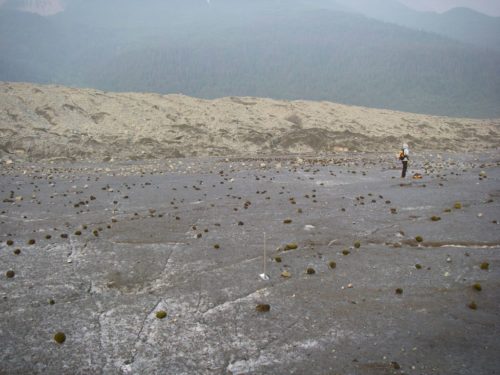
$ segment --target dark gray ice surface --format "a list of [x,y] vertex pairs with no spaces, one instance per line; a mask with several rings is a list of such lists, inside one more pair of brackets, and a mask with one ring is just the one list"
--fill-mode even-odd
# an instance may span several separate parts
[[[416,156],[409,169],[410,177],[401,180],[399,164],[391,155],[360,154],[317,158],[215,159],[184,159],[124,164],[27,164],[3,166],[0,186],[0,374],[374,374],[500,374],[500,348],[500,171],[498,154],[464,154],[432,155],[428,153]],[[269,281],[259,279],[262,269],[265,232]],[[67,340],[60,345],[53,340],[55,332],[64,332]],[[257,312],[257,304],[269,304],[270,312]],[[166,319],[155,318],[159,310],[167,311]],[[297,249],[285,251],[286,244],[297,243]],[[411,178],[416,171],[424,176],[420,181]],[[480,283],[481,292],[472,286]]]

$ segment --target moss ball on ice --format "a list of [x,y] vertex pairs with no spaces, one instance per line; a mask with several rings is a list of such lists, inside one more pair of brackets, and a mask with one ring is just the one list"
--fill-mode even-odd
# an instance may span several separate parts
[[66,335],[62,332],[57,332],[54,336],[54,341],[55,341],[59,344],[60,344],[64,343],[66,339]]
[[167,312],[163,310],[161,310],[156,312],[156,318],[161,319],[162,319],[166,318],[167,314]]

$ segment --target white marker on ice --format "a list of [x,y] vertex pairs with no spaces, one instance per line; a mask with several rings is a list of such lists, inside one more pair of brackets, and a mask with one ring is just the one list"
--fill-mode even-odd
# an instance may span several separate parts
[[261,278],[261,279],[266,281],[270,279],[266,272],[266,252],[266,234],[264,231],[264,261],[263,266],[264,272],[258,276]]

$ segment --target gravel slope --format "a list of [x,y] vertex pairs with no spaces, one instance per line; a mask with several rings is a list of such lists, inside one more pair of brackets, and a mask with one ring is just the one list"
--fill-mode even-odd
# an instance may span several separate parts
[[231,97],[212,100],[204,100],[178,95],[167,95],[131,93],[108,93],[95,90],[19,83],[0,83],[0,158],[31,161],[60,159],[71,160],[129,160],[194,156],[260,155],[302,153],[329,153],[343,151],[397,151],[403,141],[408,142],[413,150],[434,149],[445,151],[459,151],[482,150],[498,147],[500,139],[500,119],[480,120],[448,118],[342,105],[328,102],[282,101],[268,99]]

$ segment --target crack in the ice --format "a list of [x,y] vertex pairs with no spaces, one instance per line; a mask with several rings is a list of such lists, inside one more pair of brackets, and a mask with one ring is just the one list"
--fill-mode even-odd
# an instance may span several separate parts
[[145,328],[148,317],[156,310],[161,303],[163,299],[159,299],[152,309],[149,310],[145,316],[141,324],[141,327],[136,337],[136,339],[133,345],[132,353],[132,357],[129,363],[134,363],[138,354],[138,351],[135,346],[140,342],[142,334]]
[[99,338],[99,351],[102,355],[104,359],[104,365],[101,367],[105,368],[106,367],[108,362],[106,354],[104,352],[104,348],[103,337],[101,320],[103,316],[106,312],[101,312],[98,316],[96,320],[97,322]]
[[171,249],[166,258],[163,269],[159,276],[155,279],[157,280],[161,278],[162,279],[164,279],[166,277],[170,259],[174,251],[176,250],[177,246],[173,246],[175,247]]
[[293,322],[285,327],[282,332],[281,335],[274,338],[266,343],[259,351],[259,356],[270,346],[275,343],[278,342],[285,337],[287,337],[286,334],[289,330],[293,328],[300,320],[301,319],[298,319]]
[[266,287],[267,288],[263,288],[252,291],[250,293],[246,293],[236,297],[237,298],[231,299],[225,300],[225,301],[214,306],[207,310],[207,311],[203,312],[203,316],[204,316],[221,307],[222,306],[226,305],[230,305],[236,302],[238,302],[245,299],[254,294],[256,294],[264,291],[268,288]]

